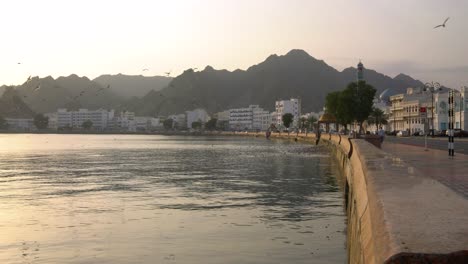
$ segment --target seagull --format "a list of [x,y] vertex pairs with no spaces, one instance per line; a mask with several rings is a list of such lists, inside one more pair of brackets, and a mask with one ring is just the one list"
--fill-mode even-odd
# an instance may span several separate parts
[[446,19],[443,23],[443,24],[438,25],[434,27],[434,29],[440,27],[446,27],[446,25],[445,25],[447,21],[448,21],[450,17],[446,18]]
[[167,72],[165,72],[166,76],[169,77],[171,73],[171,71]]
[[144,69],[141,70],[143,71],[148,71],[149,69],[148,68],[144,68]]

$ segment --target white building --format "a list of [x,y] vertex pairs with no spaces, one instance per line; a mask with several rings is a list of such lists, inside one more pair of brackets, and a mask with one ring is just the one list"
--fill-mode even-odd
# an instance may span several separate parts
[[[448,97],[449,94],[447,90],[433,93],[433,102],[431,93],[420,88],[408,88],[406,94],[398,94],[390,97],[391,105],[388,109],[390,113],[388,120],[391,130],[405,130],[413,133],[417,131],[425,131],[432,128],[432,117],[435,131],[443,131],[448,129],[448,112],[449,108]],[[455,90],[455,119],[454,128],[461,128],[464,130],[468,130],[468,122],[466,112],[468,111],[467,102],[468,89],[464,87],[461,91]],[[420,112],[420,107],[426,107],[426,118],[423,118]]]
[[54,113],[47,113],[43,115],[47,117],[48,117],[48,128],[50,129],[57,130],[58,128],[58,117],[56,112]]
[[264,110],[258,107],[253,109],[253,119],[252,128],[255,130],[260,130],[264,131],[270,128],[271,124],[271,115],[269,111]]
[[150,131],[161,128],[160,120],[159,118],[149,117],[141,117],[137,116],[134,118],[135,122],[136,131]]
[[33,118],[5,118],[5,120],[8,125],[8,129],[12,130],[16,130],[27,131],[35,130],[36,128],[34,125],[34,123]]
[[210,117],[207,112],[203,109],[199,109],[201,108],[190,111],[186,111],[186,117],[187,123],[186,123],[188,128],[192,128],[192,123],[195,122],[200,122],[203,124],[205,124],[208,120],[209,122]]
[[167,117],[168,119],[172,119],[173,121],[173,128],[183,129],[187,128],[187,119],[186,114],[175,114]]
[[114,110],[108,111],[103,109],[95,110],[91,111],[87,109],[80,109],[77,111],[67,111],[67,109],[58,109],[57,114],[57,123],[58,128],[63,128],[67,127],[74,128],[82,128],[82,124],[89,119],[93,123],[92,128],[94,129],[103,130],[107,128],[109,123],[114,117]]
[[[253,113],[252,109],[253,105],[250,106],[245,108],[230,109],[229,128],[232,130],[251,130],[253,127]],[[257,107],[259,106],[254,106]]]
[[282,116],[287,113],[288,113],[292,114],[294,118],[291,127],[298,127],[301,114],[301,103],[300,99],[292,98],[289,100],[284,100],[276,101],[275,105],[276,113],[275,124],[278,125],[282,125]]
[[229,121],[230,117],[230,110],[226,110],[226,111],[219,112],[214,114],[215,118],[217,118],[218,121]]
[[264,130],[268,129],[271,123],[271,116],[270,112],[264,110],[257,105],[250,105],[249,107],[245,108],[230,109],[229,111],[230,115],[229,120],[229,126],[231,130]]

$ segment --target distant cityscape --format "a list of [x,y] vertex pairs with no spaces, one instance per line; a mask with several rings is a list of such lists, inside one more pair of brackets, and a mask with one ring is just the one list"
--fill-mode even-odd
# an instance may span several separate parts
[[[292,98],[284,100],[279,100],[274,103],[275,111],[269,112],[257,104],[239,108],[234,108],[214,113],[209,113],[203,108],[198,108],[181,113],[155,117],[149,116],[137,116],[133,111],[116,111],[112,109],[103,109],[91,110],[84,108],[73,111],[61,108],[55,112],[43,114],[48,120],[46,128],[50,131],[69,131],[136,132],[150,132],[166,130],[189,130],[212,129],[228,131],[265,131],[273,128],[280,130],[284,129],[282,118],[287,112],[293,116],[293,121],[290,127],[293,130],[308,128],[312,129],[310,122],[305,126],[305,120],[317,122],[327,110],[302,114],[301,98]],[[434,83],[419,87],[408,87],[405,93],[392,94],[393,90],[387,89],[374,99],[374,108],[380,109],[384,113],[385,121],[382,128],[387,131],[405,131],[409,134],[428,131],[432,129],[441,133],[448,129],[448,94],[450,90]],[[468,87],[463,87],[459,90],[454,90],[455,120],[454,129],[468,130],[468,122],[466,113],[468,109]],[[16,118],[5,116],[5,120],[9,131],[37,131],[34,118]],[[366,131],[375,131],[379,128],[371,122],[366,122],[364,126]],[[364,80],[363,66],[360,62],[357,68],[358,79]],[[328,129],[339,131],[338,127],[332,121]],[[211,120],[210,127],[205,127]],[[350,129],[356,129],[352,125]]]
[[[171,129],[184,130],[198,128],[203,128],[206,123],[212,119],[216,119],[216,128],[223,130],[253,130],[264,131],[268,129],[273,125],[279,128],[282,126],[282,116],[288,112],[294,116],[293,123],[293,127],[298,127],[301,118],[307,118],[311,116],[319,117],[320,113],[309,113],[301,116],[301,103],[300,99],[294,98],[287,100],[280,100],[275,102],[275,107],[276,111],[270,112],[265,110],[258,105],[250,105],[244,108],[236,108],[214,113],[210,115],[205,109],[199,108],[178,114],[174,114],[164,117],[136,116],[134,112],[124,111],[117,113],[113,110],[101,109],[96,110],[82,109],[75,111],[69,111],[63,107],[56,112],[43,114],[48,118],[47,129],[51,130],[60,131],[75,130],[76,131],[84,130],[103,131],[136,132],[155,131],[166,129]],[[13,118],[5,117],[9,130],[20,131],[33,131],[37,129],[34,123],[34,118]],[[90,122],[89,127],[86,127],[85,122]],[[193,125],[195,123],[201,125],[198,127]],[[168,124],[167,120],[172,120]]]

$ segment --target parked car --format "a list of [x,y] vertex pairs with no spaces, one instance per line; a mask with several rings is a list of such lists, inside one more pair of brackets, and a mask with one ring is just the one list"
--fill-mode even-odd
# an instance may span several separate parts
[[387,135],[396,136],[398,132],[397,130],[392,130],[394,131],[387,131],[386,133]]
[[[445,136],[445,130],[443,130],[444,132],[438,130],[434,130],[434,136]],[[428,136],[432,136],[432,133],[433,129],[430,129],[427,134]]]
[[422,131],[416,131],[411,135],[416,136],[423,136],[424,134],[424,132]]
[[409,132],[404,130],[400,131],[397,133],[397,136],[401,137],[405,137],[409,136]]
[[[454,137],[468,137],[468,131],[463,130],[459,129],[454,129]],[[448,132],[447,130],[445,135],[448,136]]]

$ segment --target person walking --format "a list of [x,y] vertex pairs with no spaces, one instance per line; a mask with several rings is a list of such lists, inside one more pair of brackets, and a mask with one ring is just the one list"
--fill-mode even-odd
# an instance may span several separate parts
[[385,136],[385,132],[382,127],[380,127],[378,133],[378,135],[380,138],[381,143],[383,143]]

